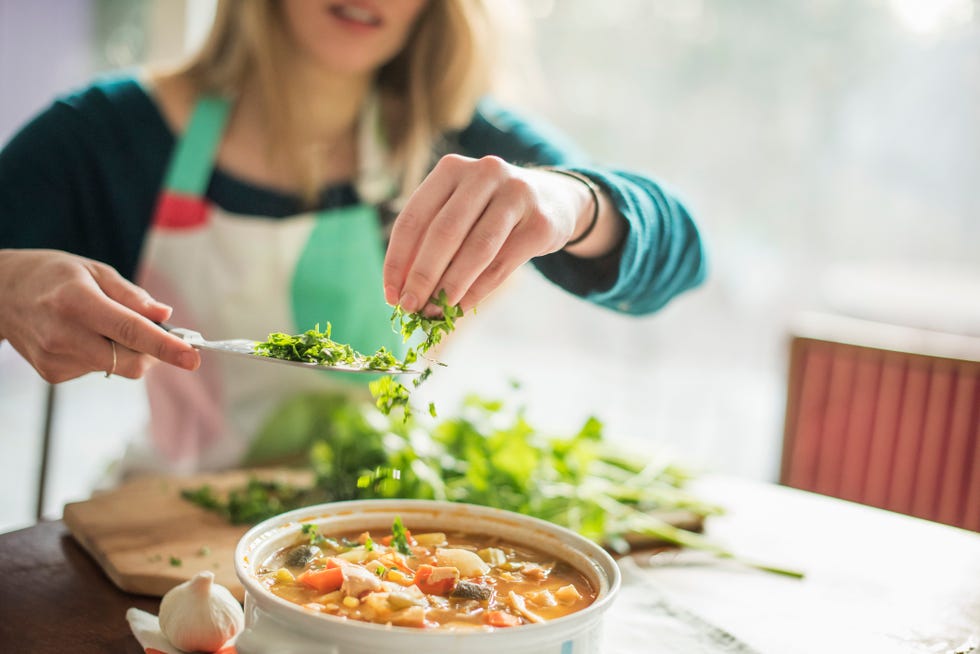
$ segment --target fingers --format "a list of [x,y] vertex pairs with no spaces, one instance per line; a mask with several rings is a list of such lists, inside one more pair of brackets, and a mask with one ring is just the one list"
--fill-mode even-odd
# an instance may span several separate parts
[[[101,358],[107,363],[103,368],[107,373],[132,379],[140,379],[158,360],[148,355],[136,352],[120,344],[116,343],[114,348],[115,352],[115,365],[113,369],[113,343],[107,339],[96,339],[102,341],[102,351],[106,351]],[[94,343],[92,347],[97,347]]]
[[446,289],[449,304],[456,304],[467,291],[469,285],[492,260],[524,212],[528,210],[533,193],[528,184],[514,173],[514,168],[499,158],[486,156],[478,161],[461,157],[444,157],[430,176],[419,188],[395,223],[385,261],[385,296],[389,303],[398,303],[407,311],[417,311],[426,306],[428,299]]
[[522,216],[523,208],[513,204],[505,198],[497,197],[492,201],[459,248],[436,287],[446,291],[448,304],[453,305],[458,304],[467,293],[472,285],[496,258],[512,233]]
[[526,233],[531,232],[535,228],[521,224],[514,232],[490,263],[481,271],[476,279],[469,287],[459,304],[465,313],[475,307],[522,265],[536,254],[534,246]]
[[[73,293],[67,300],[66,314],[80,327],[86,327],[97,336],[103,336],[137,353],[147,354],[166,363],[190,370],[196,369],[200,363],[200,356],[190,345],[163,330],[137,310],[163,319],[169,315],[169,308],[152,300],[144,291],[105,270],[98,270],[95,283],[105,283],[108,288],[84,286]],[[125,303],[136,305],[136,310],[118,301],[114,297],[121,297]]]
[[46,381],[57,383],[97,370],[112,371],[113,346],[106,338],[116,342],[116,374],[134,378],[142,376],[156,358],[192,370],[200,364],[199,354],[184,342],[153,324],[170,316],[171,308],[154,300],[143,290],[126,280],[107,265],[63,252],[44,250],[3,251],[0,260],[0,292],[6,311],[0,312],[3,337],[34,366]]
[[[416,256],[407,275],[399,303],[409,311],[418,310],[442,289],[446,290],[450,304],[457,303],[466,287],[456,290],[460,282],[451,276],[446,280],[446,274],[454,260],[459,261],[463,251],[477,249],[464,245],[471,242],[476,235],[471,232],[475,224],[479,224],[478,234],[482,243],[496,244],[498,250],[510,229],[494,222],[484,212],[490,199],[491,188],[484,184],[472,183],[459,188],[450,198],[433,221],[420,245]],[[494,251],[484,264],[493,258]]]
[[44,347],[35,351],[31,357],[34,367],[44,379],[50,383],[58,383],[78,377],[94,370],[102,370],[108,373],[132,379],[139,379],[157,362],[154,358],[131,350],[120,344],[115,344],[113,354],[113,344],[107,339],[92,332],[77,329],[62,331],[57,337],[48,337],[44,342]]
[[189,370],[195,370],[200,364],[199,354],[189,345],[180,339],[168,333],[143,316],[119,304],[112,302],[100,307],[88,307],[83,310],[82,319],[98,333],[133,351],[147,354],[161,361]]
[[455,165],[455,161],[445,156],[412,195],[394,223],[384,263],[383,271],[385,299],[390,304],[400,304],[407,275],[410,267],[415,259],[420,242],[427,232],[431,217],[436,215],[455,190],[457,179],[451,170]]
[[113,268],[93,261],[89,268],[93,277],[106,295],[117,302],[145,316],[152,321],[159,322],[167,320],[172,312],[172,308],[152,298],[147,291],[127,280]]

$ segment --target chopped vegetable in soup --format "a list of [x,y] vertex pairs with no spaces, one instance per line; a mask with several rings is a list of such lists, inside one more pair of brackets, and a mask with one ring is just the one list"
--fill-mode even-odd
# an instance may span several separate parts
[[595,600],[595,593],[584,576],[571,566],[548,555],[485,536],[465,534],[412,533],[396,518],[391,534],[360,533],[328,537],[319,534],[314,524],[303,524],[302,541],[277,551],[257,573],[262,581],[277,596],[307,608],[345,618],[406,627],[492,630],[551,620],[585,608]]

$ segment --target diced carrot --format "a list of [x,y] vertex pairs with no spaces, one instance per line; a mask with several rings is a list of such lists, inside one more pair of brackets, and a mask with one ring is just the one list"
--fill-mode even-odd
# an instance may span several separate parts
[[485,615],[485,623],[490,626],[497,627],[512,627],[522,625],[522,619],[508,612],[496,610],[498,611],[488,611]]
[[342,586],[344,579],[343,572],[340,567],[329,567],[325,569],[305,571],[296,579],[301,583],[322,593],[331,592],[337,590]]
[[438,595],[449,595],[453,590],[458,582],[459,576],[458,570],[454,568],[436,568],[428,564],[424,564],[418,567],[415,577],[415,583],[424,593]]

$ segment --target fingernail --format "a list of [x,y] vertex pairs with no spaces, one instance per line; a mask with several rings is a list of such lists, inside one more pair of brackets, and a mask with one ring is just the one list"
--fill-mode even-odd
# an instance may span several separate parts
[[178,363],[180,367],[189,370],[195,370],[197,366],[199,357],[195,352],[182,352],[178,357]]
[[399,305],[405,310],[409,312],[414,312],[417,308],[418,302],[413,293],[404,293],[399,300]]
[[162,309],[172,313],[173,308],[171,306],[151,298],[146,299],[146,305],[151,308]]
[[394,304],[397,297],[397,290],[392,286],[385,286],[384,289],[385,301],[389,304]]

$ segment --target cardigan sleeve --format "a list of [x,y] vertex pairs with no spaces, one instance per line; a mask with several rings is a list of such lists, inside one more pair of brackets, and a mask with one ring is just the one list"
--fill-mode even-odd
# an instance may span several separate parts
[[495,155],[517,165],[544,165],[557,166],[586,175],[602,187],[628,225],[623,241],[607,255],[595,259],[580,258],[562,251],[535,258],[531,262],[544,276],[561,287],[595,304],[623,313],[642,315],[656,311],[677,295],[700,284],[706,276],[706,256],[697,226],[680,198],[660,182],[642,174],[608,168],[595,164],[564,136],[549,126],[531,121],[488,100],[483,100],[469,126],[457,136],[461,153],[475,157]]
[[46,248],[63,250],[108,263],[132,279],[154,204],[169,146],[152,104],[134,79],[102,81],[78,92],[57,99],[22,128],[0,151],[0,248]]

